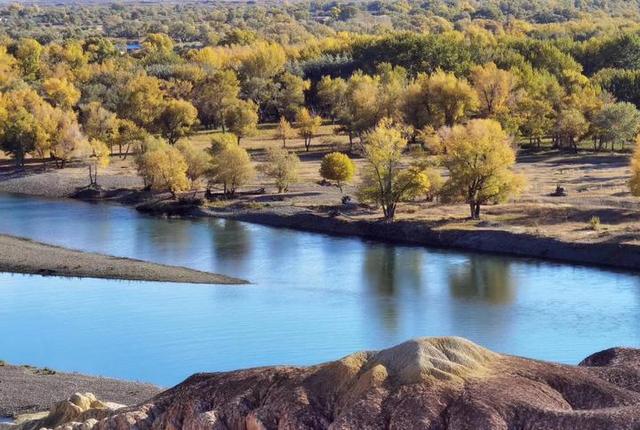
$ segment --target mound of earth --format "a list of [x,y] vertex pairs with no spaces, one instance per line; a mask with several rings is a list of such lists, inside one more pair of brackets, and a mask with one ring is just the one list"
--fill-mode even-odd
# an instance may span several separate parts
[[591,355],[578,366],[562,365],[497,354],[462,338],[422,338],[409,341],[386,350],[356,353],[337,361],[310,367],[267,367],[223,373],[199,374],[137,406],[121,409],[92,425],[92,429],[247,429],[515,429],[631,429],[640,427],[640,350],[616,348]]

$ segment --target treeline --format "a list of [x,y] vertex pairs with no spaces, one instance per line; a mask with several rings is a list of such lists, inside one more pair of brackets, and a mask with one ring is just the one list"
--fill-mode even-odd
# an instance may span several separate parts
[[146,34],[160,32],[167,34],[179,43],[247,43],[246,34],[233,34],[234,29],[246,29],[256,33],[262,38],[283,43],[298,43],[319,36],[325,36],[337,31],[377,33],[392,30],[417,31],[437,31],[475,20],[490,20],[503,23],[508,21],[519,20],[539,24],[564,23],[590,17],[591,22],[613,16],[636,20],[640,14],[640,2],[636,0],[454,0],[409,1],[405,0],[375,0],[343,2],[331,0],[285,2],[255,2],[105,2],[62,4],[23,5],[18,2],[1,6],[0,13],[4,33],[11,38],[32,37],[43,43],[71,38],[83,38],[93,35],[122,39],[143,38]]
[[[0,148],[12,156],[20,167],[28,154],[63,168],[70,160],[84,160],[90,167],[91,183],[97,183],[97,169],[109,162],[109,154],[125,157],[135,153],[139,171],[151,188],[181,192],[204,177],[222,185],[228,195],[253,175],[249,157],[238,144],[256,133],[258,123],[278,123],[274,137],[285,143],[295,135],[301,136],[308,151],[323,120],[333,123],[336,133],[345,133],[374,166],[375,160],[386,159],[403,187],[387,180],[390,189],[378,189],[376,201],[393,217],[394,204],[382,202],[383,197],[398,202],[428,189],[425,184],[438,182],[421,160],[407,170],[396,156],[410,143],[443,157],[441,161],[452,172],[461,165],[446,159],[448,145],[468,143],[465,132],[487,142],[486,151],[500,150],[509,145],[505,136],[514,136],[539,146],[549,141],[557,148],[576,151],[586,141],[596,150],[622,148],[636,138],[639,120],[637,86],[638,26],[629,20],[573,21],[563,24],[532,24],[525,21],[481,18],[450,21],[431,14],[429,31],[325,32],[280,42],[264,33],[267,23],[292,22],[304,28],[309,23],[304,14],[278,21],[282,9],[247,6],[230,8],[225,14],[243,22],[242,27],[223,27],[200,46],[191,46],[162,32],[148,33],[129,51],[96,27],[86,36],[65,35],[59,42],[23,37],[0,39]],[[203,5],[131,6],[109,5],[64,9],[69,14],[87,15],[89,23],[98,25],[93,14],[114,11],[113,19],[122,23],[142,20],[164,30],[160,24]],[[209,152],[197,151],[183,138],[198,128],[221,128]],[[3,10],[2,22],[48,16],[61,7],[35,9],[12,5]],[[492,184],[492,192],[477,190],[463,199],[468,202],[505,197],[506,184],[484,178],[482,184]],[[273,176],[297,163],[283,151],[271,154]],[[19,33],[32,27],[25,20],[20,28],[6,27],[5,31]],[[152,7],[156,21],[136,12]],[[314,4],[296,3],[282,8],[312,8]],[[498,157],[508,167],[512,156],[506,152]],[[258,23],[265,28],[253,30],[246,22]],[[371,193],[361,192],[362,200],[371,200]],[[375,185],[371,172],[363,176]],[[402,3],[379,3],[379,8]],[[287,189],[287,177],[278,188]],[[209,14],[221,12],[213,5]],[[383,136],[396,144],[383,143]],[[495,149],[490,140],[501,143]],[[469,209],[475,216],[479,207]],[[472,150],[463,146],[461,154]]]

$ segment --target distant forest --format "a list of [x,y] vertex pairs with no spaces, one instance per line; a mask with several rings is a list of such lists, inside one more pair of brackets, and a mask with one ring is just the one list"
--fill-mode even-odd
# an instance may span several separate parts
[[60,166],[73,159],[113,153],[115,147],[146,149],[149,135],[159,136],[171,146],[197,129],[220,128],[239,140],[254,133],[258,123],[279,123],[284,141],[291,123],[304,135],[306,147],[322,120],[335,126],[335,131],[359,142],[382,121],[392,120],[409,141],[428,147],[436,135],[475,118],[495,121],[510,135],[537,145],[550,140],[556,148],[576,150],[587,141],[597,150],[634,143],[640,118],[640,1],[606,0],[505,1],[441,0],[380,0],[357,2],[317,1],[286,2],[92,3],[45,5],[7,4],[0,7],[0,148],[22,165],[26,155],[53,160]]

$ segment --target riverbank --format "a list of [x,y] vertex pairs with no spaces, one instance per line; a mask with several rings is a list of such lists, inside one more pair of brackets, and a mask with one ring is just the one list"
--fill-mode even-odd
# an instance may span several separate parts
[[225,211],[205,209],[191,211],[190,216],[210,216],[297,230],[344,236],[354,236],[391,243],[426,246],[542,259],[584,265],[607,267],[636,271],[640,270],[640,246],[632,243],[600,242],[568,242],[549,237],[534,235],[522,232],[515,232],[492,228],[490,224],[471,228],[459,228],[449,225],[432,225],[421,221],[402,220],[391,223],[376,221],[355,219],[346,214],[341,214],[339,210],[329,214],[300,209],[290,208],[286,210],[245,210]]
[[8,417],[15,418],[20,415],[34,413],[48,410],[54,403],[68,397],[77,392],[92,392],[102,400],[129,405],[133,405],[148,399],[161,391],[160,387],[143,383],[124,381],[108,378],[90,376],[74,373],[66,373],[44,368],[38,368],[31,366],[20,366],[7,364],[0,361],[0,417]]
[[244,284],[246,281],[222,275],[181,267],[158,264],[132,259],[109,256],[95,253],[83,252],[37,242],[31,240],[5,235],[0,235],[0,272],[7,272],[51,276],[79,277],[144,281],[208,284]]
[[[16,174],[8,166],[0,170],[0,191],[55,197],[73,197],[81,200],[116,202],[135,207],[150,214],[172,217],[220,217],[280,227],[330,234],[355,236],[389,242],[486,252],[632,270],[640,268],[640,201],[629,194],[627,183],[629,175],[628,154],[565,154],[554,151],[536,153],[526,152],[519,154],[517,168],[527,179],[528,185],[520,198],[503,204],[483,206],[481,220],[469,220],[467,205],[424,201],[403,203],[398,207],[395,223],[389,224],[380,222],[380,211],[353,203],[340,205],[343,195],[337,187],[318,180],[319,161],[324,152],[300,153],[302,160],[299,182],[291,186],[288,193],[276,194],[270,179],[261,174],[250,184],[246,185],[236,199],[206,201],[202,193],[197,194],[204,205],[195,208],[187,202],[171,202],[168,196],[154,196],[143,190],[130,159],[113,158],[111,165],[102,173],[100,190],[82,188],[86,169],[77,167],[43,171],[37,166]],[[343,187],[344,195],[354,196],[357,179]],[[257,167],[264,161],[262,153],[256,151],[252,156]],[[553,196],[557,184],[563,185],[567,195]],[[362,160],[355,159],[356,164],[361,167]]]

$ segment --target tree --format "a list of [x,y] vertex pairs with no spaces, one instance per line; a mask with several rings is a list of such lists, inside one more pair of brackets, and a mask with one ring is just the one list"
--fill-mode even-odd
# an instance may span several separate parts
[[133,121],[125,119],[117,119],[116,126],[115,142],[119,147],[119,154],[123,154],[123,147],[126,148],[124,155],[125,160],[130,151],[131,147],[135,148],[140,147],[149,138],[149,133],[144,129],[135,124]]
[[637,134],[640,124],[640,112],[633,104],[625,102],[607,104],[595,114],[592,123],[594,138],[599,139],[598,149],[602,149],[607,143],[611,143],[611,149],[613,152],[615,143],[619,142],[622,149],[626,143],[632,141]]
[[337,120],[344,111],[346,102],[347,84],[345,80],[341,78],[333,78],[329,76],[323,76],[317,84],[316,87],[316,92],[321,112],[333,121]]
[[310,82],[302,78],[291,73],[285,72],[279,79],[279,89],[276,93],[274,103],[275,103],[278,114],[287,118],[293,119],[298,111],[304,104],[305,99],[304,92],[310,88]]
[[53,105],[67,110],[70,109],[76,105],[80,98],[80,91],[70,82],[65,78],[48,78],[43,83],[43,89],[48,99]]
[[52,136],[57,132],[58,122],[60,111],[53,108],[34,91],[29,88],[0,93],[0,148],[5,152],[12,155],[18,167],[24,166],[25,157],[28,153],[35,152],[44,160],[51,147]]
[[103,142],[97,139],[90,139],[88,142],[87,154],[86,152],[85,157],[88,163],[89,177],[91,186],[98,186],[98,168],[106,168],[110,162],[110,148]]
[[188,190],[189,188],[189,181],[187,175],[188,166],[184,157],[177,148],[169,144],[163,139],[149,137],[145,142],[143,146],[143,151],[138,154],[136,158],[136,163],[139,173],[143,178],[146,186],[153,190],[160,191],[169,191],[175,199],[178,192]]
[[237,102],[240,89],[240,84],[234,72],[230,70],[217,71],[197,84],[194,89],[194,105],[197,107],[201,123],[207,126],[215,125],[216,126],[221,125],[224,132],[224,119],[226,110]]
[[583,114],[578,110],[574,108],[564,109],[559,113],[556,124],[556,132],[558,136],[556,142],[556,146],[563,148],[567,146],[577,151],[577,143],[586,135],[589,130],[589,125]]
[[295,136],[295,132],[293,128],[287,119],[283,116],[282,116],[276,128],[275,135],[276,138],[282,140],[283,144],[283,148],[286,148],[286,143],[287,139],[291,139]]
[[635,148],[633,155],[631,159],[631,172],[632,176],[629,183],[630,190],[632,195],[636,196],[640,196],[640,135],[636,137]]
[[4,118],[0,117],[0,146],[3,151],[11,155],[14,159],[18,167],[23,167],[26,154],[35,150],[39,135],[38,125],[34,116],[23,107],[20,107],[16,110],[0,112],[4,114]]
[[159,79],[141,74],[130,79],[122,89],[122,96],[117,111],[118,115],[133,121],[138,125],[144,127],[150,127],[157,118],[163,107],[164,92],[161,88]]
[[449,200],[456,201],[460,200],[469,204],[470,214],[473,219],[479,219],[481,205],[491,202],[498,202],[518,193],[522,183],[521,178],[512,171],[515,161],[515,152],[511,146],[511,141],[498,122],[488,119],[478,119],[469,121],[466,125],[456,125],[447,133],[443,135],[443,145],[446,149],[446,153],[442,154],[442,162],[449,172],[449,178],[444,187],[444,194]]
[[155,122],[156,128],[160,133],[167,140],[169,144],[173,145],[181,138],[188,135],[197,121],[197,110],[192,104],[185,100],[173,99],[165,102]]
[[404,100],[401,106],[405,121],[417,131],[428,125],[438,128],[444,125],[451,127],[457,122],[468,116],[478,105],[478,98],[476,93],[466,80],[457,78],[454,74],[444,72],[439,70],[431,75],[420,74],[416,79],[407,89]]
[[282,148],[269,148],[267,151],[266,163],[261,166],[263,173],[274,180],[279,193],[286,192],[290,184],[295,183],[298,179],[298,174],[300,161],[297,155]]
[[412,165],[406,168],[402,166],[402,153],[407,145],[407,141],[399,128],[393,126],[387,119],[381,121],[375,129],[366,136],[364,148],[364,155],[367,163],[362,176],[363,178],[358,190],[358,198],[363,202],[371,202],[382,207],[385,221],[392,221],[395,215],[398,202],[413,200],[419,196],[426,194],[430,189],[429,176],[421,164]]
[[102,107],[101,102],[91,102],[85,105],[81,106],[81,121],[84,133],[91,139],[97,140],[103,142],[110,142],[111,146],[111,152],[113,152],[113,145],[115,138],[118,133],[118,120],[115,114]]
[[245,149],[235,145],[228,145],[216,154],[214,156],[211,162],[211,167],[209,171],[209,178],[211,183],[215,183],[222,184],[225,196],[229,197],[233,197],[238,187],[244,185],[254,178],[255,171],[248,153]]
[[57,127],[55,132],[51,137],[51,142],[50,149],[51,157],[59,168],[64,168],[67,163],[74,157],[81,157],[83,152],[89,144],[87,139],[81,130],[74,113],[69,111],[58,111]]
[[240,70],[241,74],[246,78],[251,78],[268,79],[273,77],[283,70],[286,63],[286,54],[283,47],[279,44],[264,42],[257,42],[252,44],[241,59]]
[[362,135],[376,125],[381,117],[381,111],[379,103],[380,93],[380,81],[379,77],[372,77],[356,71],[348,80],[345,95],[344,108],[338,111],[338,119],[348,133],[351,147],[353,134],[359,136],[362,142]]
[[305,151],[309,151],[312,139],[315,134],[317,134],[318,130],[322,123],[322,121],[320,117],[316,115],[312,115],[307,108],[303,107],[298,110],[296,117],[296,124],[298,128],[298,133],[304,140]]
[[228,146],[237,145],[237,136],[231,133],[217,133],[212,135],[211,140],[209,152],[214,156],[223,150]]
[[355,173],[355,165],[351,159],[346,154],[338,152],[332,152],[323,157],[319,171],[322,178],[329,181],[335,181],[341,192],[343,191],[343,184],[350,181],[353,177]]
[[444,124],[450,127],[463,118],[476,108],[478,103],[477,96],[466,80],[457,78],[452,73],[448,73],[441,71],[437,71],[429,77],[427,85],[427,94],[428,102],[433,105],[437,113],[441,114],[444,120]]
[[191,142],[184,140],[175,145],[185,159],[187,166],[186,174],[192,185],[192,188],[195,188],[198,182],[206,173],[210,163],[210,155],[204,151],[196,147]]
[[229,131],[237,136],[237,143],[240,144],[241,138],[252,136],[256,134],[257,130],[258,117],[257,110],[257,105],[252,101],[237,100],[236,102],[225,111],[225,122]]
[[27,38],[25,39],[21,39],[18,43],[14,55],[17,60],[23,78],[28,81],[36,80],[40,76],[41,59],[43,48],[39,42],[33,39]]
[[471,71],[471,80],[478,97],[478,110],[480,115],[485,118],[499,119],[511,110],[511,106],[514,100],[514,93],[517,82],[515,76],[509,71],[498,69],[494,63],[489,63],[483,66],[476,66]]
[[15,58],[8,53],[6,47],[0,44],[0,90],[7,86],[9,86],[14,80],[18,78],[18,73],[16,69],[16,62]]

